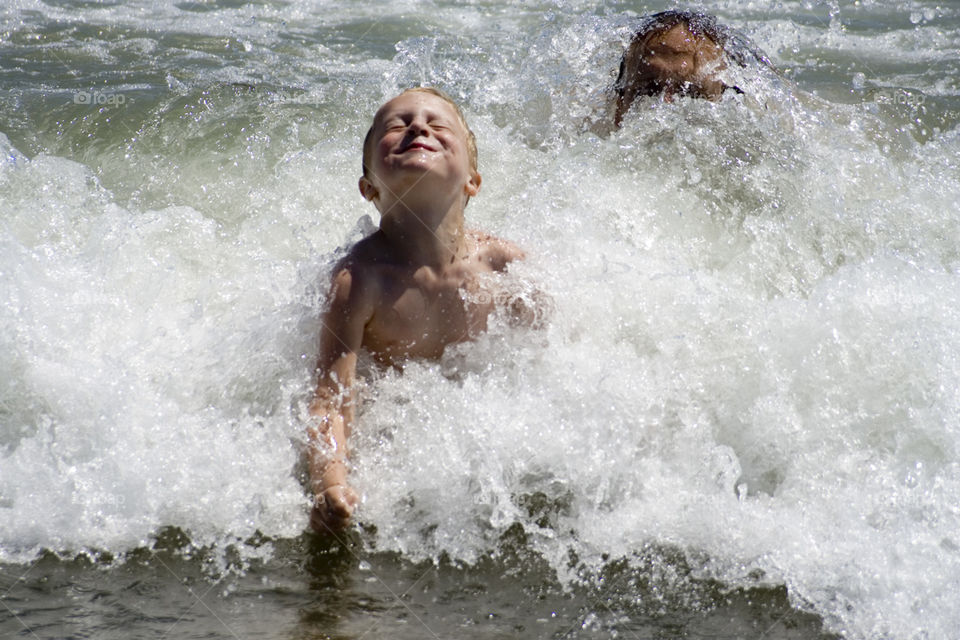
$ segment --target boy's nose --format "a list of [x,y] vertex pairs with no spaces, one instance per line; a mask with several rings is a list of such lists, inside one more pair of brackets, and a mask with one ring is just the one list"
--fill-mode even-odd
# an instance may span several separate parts
[[418,135],[427,131],[428,129],[425,119],[418,118],[414,118],[408,126],[408,132],[414,135]]

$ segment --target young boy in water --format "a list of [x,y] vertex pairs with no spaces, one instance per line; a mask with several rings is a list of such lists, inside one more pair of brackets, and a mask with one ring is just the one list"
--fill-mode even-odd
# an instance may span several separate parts
[[323,319],[316,394],[309,408],[308,457],[311,487],[315,498],[311,518],[312,529],[325,534],[346,527],[359,498],[347,481],[347,440],[354,416],[353,389],[358,351],[365,349],[383,365],[399,365],[409,358],[439,358],[447,345],[464,341],[484,330],[497,295],[485,274],[504,271],[508,263],[523,257],[522,251],[509,242],[464,227],[464,207],[480,188],[475,138],[458,106],[446,94],[426,87],[408,90],[384,104],[377,112],[363,145],[363,174],[359,181],[360,194],[375,205],[381,215],[379,230],[353,246],[334,270],[329,307]]

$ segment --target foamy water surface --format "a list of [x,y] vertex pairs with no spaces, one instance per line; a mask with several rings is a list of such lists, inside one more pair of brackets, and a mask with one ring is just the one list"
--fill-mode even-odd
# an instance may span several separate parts
[[[506,275],[516,296],[548,295],[552,309],[542,329],[517,329],[495,318],[488,334],[399,372],[365,365],[353,474],[364,501],[343,562],[352,581],[405,585],[431,565],[455,584],[476,571],[515,599],[526,637],[668,636],[669,624],[639,627],[636,616],[713,607],[726,593],[785,593],[777,611],[810,613],[826,631],[851,638],[952,638],[960,627],[960,285],[958,8],[912,1],[883,3],[713,2],[704,6],[751,37],[781,71],[745,69],[738,80],[746,92],[720,101],[640,102],[617,133],[603,133],[603,103],[634,20],[662,4],[534,3],[15,3],[0,27],[0,393],[0,558],[8,629],[20,632],[37,613],[15,577],[84,554],[105,563],[106,578],[85,578],[118,591],[148,550],[174,548],[175,571],[215,586],[226,574],[269,604],[217,592],[222,610],[270,620],[275,637],[365,633],[359,617],[285,620],[283,597],[306,598],[304,578],[287,565],[315,563],[314,578],[341,570],[304,548],[309,503],[301,481],[302,416],[310,389],[328,272],[340,250],[376,224],[376,212],[357,193],[361,139],[377,106],[406,85],[435,84],[461,101],[479,141],[483,189],[466,210],[469,222],[523,245],[530,257]],[[551,628],[534,595],[523,566],[558,599],[585,592],[564,614],[574,622]],[[456,630],[463,625],[434,599],[415,618]],[[485,637],[481,609],[494,603],[459,587],[481,600],[463,637]],[[415,624],[383,631],[390,637],[424,637]],[[230,635],[208,618],[192,632]],[[596,603],[606,581],[618,580],[614,598]],[[699,638],[726,631],[716,626],[685,632]],[[332,581],[350,597],[364,588]]]

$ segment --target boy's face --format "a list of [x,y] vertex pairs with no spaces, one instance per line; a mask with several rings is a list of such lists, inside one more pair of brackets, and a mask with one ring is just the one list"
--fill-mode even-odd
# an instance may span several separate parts
[[369,175],[360,179],[360,189],[364,196],[376,203],[383,190],[390,190],[395,197],[400,197],[420,183],[435,184],[435,178],[452,188],[456,185],[463,187],[463,194],[468,197],[477,194],[481,177],[471,166],[466,130],[454,108],[442,98],[425,92],[406,92],[384,104],[378,111],[374,119],[369,162]]

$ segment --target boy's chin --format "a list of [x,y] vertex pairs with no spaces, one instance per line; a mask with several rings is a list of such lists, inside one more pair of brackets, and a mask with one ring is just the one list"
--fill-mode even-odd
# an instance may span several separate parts
[[395,171],[402,171],[423,172],[441,169],[445,166],[438,152],[422,151],[418,151],[401,155],[391,168]]
[[432,159],[424,159],[411,162],[405,162],[395,166],[390,179],[383,182],[390,184],[403,185],[404,190],[421,186],[433,185],[433,188],[442,188],[443,184],[459,183],[462,178],[458,172],[445,163],[432,161]]

